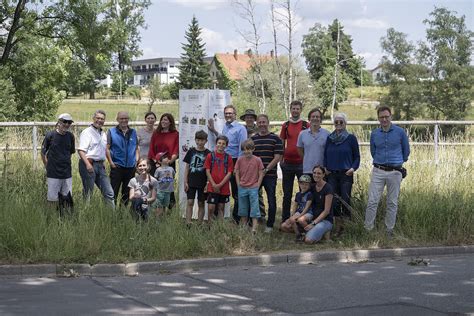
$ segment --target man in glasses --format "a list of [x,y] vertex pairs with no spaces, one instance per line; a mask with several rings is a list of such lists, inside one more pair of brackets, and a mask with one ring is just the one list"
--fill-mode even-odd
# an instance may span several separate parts
[[66,209],[72,210],[72,187],[71,156],[75,151],[75,140],[74,136],[69,130],[73,120],[71,114],[64,113],[59,115],[55,130],[49,131],[46,135],[42,143],[41,158],[46,169],[48,190],[47,195],[47,201],[52,206],[57,206],[61,216]]
[[[224,117],[226,122],[221,133],[228,138],[228,145],[225,150],[226,153],[232,157],[234,165],[239,157],[242,155],[241,145],[248,137],[246,128],[236,120],[237,114],[236,108],[232,105],[227,105],[224,109]],[[238,187],[235,178],[233,174],[230,180],[233,200],[234,198],[234,205],[232,214],[234,221],[238,224],[240,220],[238,213]],[[213,120],[208,120],[208,129],[217,136],[218,134],[214,127]]]
[[398,200],[402,178],[402,164],[407,161],[410,153],[410,149],[407,135],[403,129],[391,123],[392,116],[390,107],[384,106],[380,106],[377,110],[378,119],[380,123],[380,127],[373,130],[370,139],[370,150],[373,161],[373,166],[369,189],[368,202],[365,217],[365,226],[366,230],[371,231],[374,227],[378,204],[380,200],[385,186],[387,187],[387,209],[385,218],[385,222],[388,238],[392,237],[395,224],[398,206]]

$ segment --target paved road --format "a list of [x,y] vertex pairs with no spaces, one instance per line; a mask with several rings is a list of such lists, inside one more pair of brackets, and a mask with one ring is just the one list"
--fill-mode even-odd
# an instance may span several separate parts
[[145,275],[134,277],[92,278],[88,277],[70,278],[34,278],[4,277],[0,279],[0,315],[102,315],[199,314],[204,315],[231,314],[271,314],[346,315],[419,315],[474,314],[474,255],[427,258],[431,264],[409,265],[412,260],[406,258],[394,261],[385,261],[354,263],[337,263],[331,262],[315,265],[299,265],[289,264],[270,267],[246,267],[224,268],[166,275]]

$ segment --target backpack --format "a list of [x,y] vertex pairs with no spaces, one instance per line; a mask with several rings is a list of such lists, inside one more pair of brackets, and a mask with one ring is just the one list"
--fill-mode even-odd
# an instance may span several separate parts
[[[289,120],[284,123],[285,129],[285,134],[286,138],[284,139],[288,139],[289,134],[288,133],[288,128],[290,123]],[[304,130],[308,128],[309,126],[308,127],[308,122],[307,122],[303,120],[302,123],[302,129],[300,130]]]
[[[224,174],[227,174],[228,170],[228,154],[224,152]],[[214,150],[211,154],[211,172],[213,169],[214,163],[217,159],[216,155],[215,157],[215,153]]]

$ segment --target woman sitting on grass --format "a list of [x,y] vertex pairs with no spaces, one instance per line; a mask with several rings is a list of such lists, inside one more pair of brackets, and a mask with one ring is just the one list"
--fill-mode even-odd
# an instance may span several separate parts
[[157,180],[149,174],[150,166],[147,157],[143,157],[139,159],[137,169],[137,176],[131,179],[128,185],[130,189],[129,196],[130,201],[131,199],[132,214],[137,221],[140,219],[146,221],[148,217],[148,211],[149,207],[156,199],[156,188],[158,184]]
[[304,242],[311,244],[317,242],[323,237],[325,233],[331,230],[333,226],[333,215],[332,211],[333,189],[330,184],[324,181],[325,170],[322,166],[316,165],[313,169],[313,178],[315,181],[315,185],[313,193],[312,212],[315,218],[303,228],[306,232]]

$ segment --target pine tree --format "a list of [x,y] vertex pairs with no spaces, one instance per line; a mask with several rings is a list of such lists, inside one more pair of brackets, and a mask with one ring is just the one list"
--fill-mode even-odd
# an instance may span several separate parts
[[179,76],[179,87],[182,89],[203,89],[210,88],[211,84],[211,80],[209,70],[209,65],[204,60],[205,54],[205,45],[200,37],[201,31],[199,27],[197,19],[194,16],[188,29],[185,33],[185,38],[187,39],[187,43],[181,45],[184,51],[181,56],[182,60],[179,66],[180,73]]

